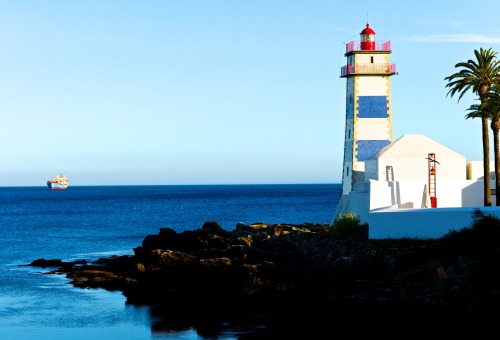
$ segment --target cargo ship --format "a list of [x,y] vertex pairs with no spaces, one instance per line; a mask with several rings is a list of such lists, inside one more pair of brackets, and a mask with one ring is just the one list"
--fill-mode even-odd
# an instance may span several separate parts
[[49,189],[54,190],[63,190],[67,188],[69,183],[69,181],[67,177],[61,174],[61,175],[54,177],[46,182]]

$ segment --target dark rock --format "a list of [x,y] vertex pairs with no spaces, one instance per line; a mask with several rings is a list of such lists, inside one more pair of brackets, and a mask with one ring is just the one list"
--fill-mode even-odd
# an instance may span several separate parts
[[221,225],[216,221],[208,221],[204,223],[202,227],[203,230],[209,230],[213,231],[222,229]]
[[[29,265],[40,266],[60,266],[56,272],[66,273],[76,287],[91,287],[123,291],[128,303],[147,304],[187,313],[231,315],[239,313],[303,314],[306,310],[327,310],[343,308],[347,311],[388,310],[420,311],[429,315],[446,313],[499,322],[500,314],[497,307],[500,303],[500,238],[493,240],[489,232],[488,251],[474,245],[480,252],[475,252],[469,248],[457,249],[455,245],[467,247],[459,236],[435,240],[405,239],[371,240],[356,235],[351,239],[337,239],[328,225],[310,224],[299,225],[258,223],[250,225],[239,223],[234,231],[224,231],[216,221],[208,221],[200,229],[179,233],[163,227],[158,235],[147,235],[140,247],[134,248],[134,256],[119,256],[100,260],[92,265],[83,264],[66,266],[59,260],[35,260]],[[389,313],[394,317],[399,317],[399,313]]]
[[33,261],[29,264],[32,266],[35,266],[44,268],[49,267],[57,267],[62,265],[62,260],[58,259],[48,260],[42,258]]
[[55,259],[47,260],[42,258],[32,261],[29,265],[29,266],[33,266],[45,268],[48,267],[71,267],[71,268],[77,265],[82,265],[87,264],[87,260],[80,260],[65,262],[59,259]]

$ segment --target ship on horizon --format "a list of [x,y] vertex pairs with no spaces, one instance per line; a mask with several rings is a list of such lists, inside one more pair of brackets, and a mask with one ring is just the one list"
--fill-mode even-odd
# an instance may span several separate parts
[[56,176],[47,181],[47,185],[49,189],[54,190],[64,190],[68,187],[69,181],[67,177],[61,174],[61,175]]

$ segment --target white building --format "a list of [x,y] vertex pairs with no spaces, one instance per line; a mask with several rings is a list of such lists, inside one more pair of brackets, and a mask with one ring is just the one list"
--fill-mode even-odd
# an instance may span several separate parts
[[[390,76],[397,74],[395,65],[389,64],[390,42],[379,45],[375,43],[375,33],[367,24],[361,35],[361,41],[359,45],[352,42],[347,45],[346,55],[348,64],[341,69],[341,77],[346,77],[346,119],[342,189],[342,196],[335,214],[336,218],[347,212],[356,213],[362,221],[369,223],[369,238],[407,237],[426,238],[439,237],[451,230],[470,226],[472,222],[472,212],[477,209],[500,218],[500,207],[495,206],[496,195],[492,195],[492,207],[483,207],[483,175],[482,162],[468,162],[465,157],[442,145],[420,134],[405,135],[392,142],[392,131],[390,97]],[[494,172],[490,172],[490,179],[494,189]]]

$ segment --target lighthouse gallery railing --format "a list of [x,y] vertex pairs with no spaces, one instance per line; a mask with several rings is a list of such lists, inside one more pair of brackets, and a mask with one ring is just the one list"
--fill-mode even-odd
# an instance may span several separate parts
[[[347,44],[346,45],[346,53],[350,53],[349,52],[362,50],[361,47],[361,43],[352,41]],[[391,43],[392,42],[388,41],[387,42],[378,44],[379,43],[375,44],[375,51],[390,51],[391,49]]]
[[394,64],[381,63],[377,64],[365,63],[363,64],[349,64],[341,67],[341,76],[346,76],[352,74],[396,74],[396,65]]

